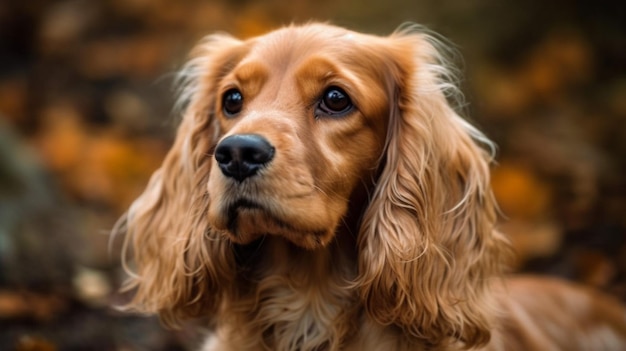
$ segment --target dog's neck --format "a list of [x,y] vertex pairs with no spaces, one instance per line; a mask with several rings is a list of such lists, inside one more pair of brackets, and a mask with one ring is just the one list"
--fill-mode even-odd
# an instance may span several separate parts
[[348,244],[340,240],[336,240],[327,247],[315,250],[307,250],[297,247],[280,237],[266,236],[257,243],[247,246],[239,255],[248,254],[247,260],[240,257],[241,269],[239,278],[245,282],[237,281],[240,291],[234,296],[227,309],[229,313],[234,311],[236,316],[229,324],[236,323],[241,337],[245,335],[251,344],[262,344],[269,349],[335,349],[353,333],[359,318],[356,297],[350,285],[356,274],[356,263],[345,252],[343,246]]

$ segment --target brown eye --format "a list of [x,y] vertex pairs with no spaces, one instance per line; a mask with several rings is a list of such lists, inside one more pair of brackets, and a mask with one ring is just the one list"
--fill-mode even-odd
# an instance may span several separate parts
[[222,103],[224,113],[228,116],[233,116],[240,112],[243,106],[243,96],[238,89],[231,89],[225,92],[223,96]]
[[327,89],[324,93],[320,102],[319,109],[323,113],[330,116],[342,115],[350,111],[353,105],[349,97],[345,91],[340,88],[332,86]]

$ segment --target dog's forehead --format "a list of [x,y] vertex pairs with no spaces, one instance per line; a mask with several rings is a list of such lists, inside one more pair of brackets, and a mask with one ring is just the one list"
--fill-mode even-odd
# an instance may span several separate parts
[[354,32],[338,27],[320,24],[297,27],[286,27],[255,38],[251,39],[251,49],[248,56],[265,61],[277,63],[284,65],[298,61],[300,59],[304,59],[311,55],[323,53],[330,56],[334,54],[339,55],[346,54],[353,51],[358,45],[362,43],[366,35]]

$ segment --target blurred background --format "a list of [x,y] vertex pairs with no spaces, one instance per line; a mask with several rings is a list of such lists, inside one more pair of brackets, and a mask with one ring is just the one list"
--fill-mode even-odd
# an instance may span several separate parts
[[165,331],[156,319],[119,313],[109,306],[120,300],[114,293],[124,277],[119,262],[119,242],[109,245],[109,230],[145,185],[171,144],[178,119],[172,113],[172,78],[194,43],[209,32],[224,31],[246,38],[292,22],[322,20],[371,33],[388,34],[405,21],[419,22],[453,41],[462,55],[468,117],[499,144],[498,163],[493,169],[493,185],[506,218],[501,225],[515,245],[518,255],[514,270],[555,275],[592,285],[626,301],[626,42],[626,7],[620,1],[468,0],[378,1],[370,0],[212,1],[132,0],[2,0],[0,4],[0,350],[188,350],[198,345],[199,333],[188,330]]

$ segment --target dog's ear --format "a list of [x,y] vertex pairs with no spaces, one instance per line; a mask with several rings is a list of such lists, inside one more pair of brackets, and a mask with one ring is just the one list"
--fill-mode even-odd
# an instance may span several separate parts
[[364,216],[359,236],[359,284],[362,299],[370,316],[382,324],[399,326],[408,334],[429,343],[461,342],[470,347],[487,343],[490,337],[490,299],[488,292],[491,279],[500,275],[504,258],[508,251],[508,243],[494,228],[497,215],[489,180],[490,154],[478,145],[493,146],[482,134],[459,116],[447,100],[457,91],[437,43],[432,37],[413,30],[400,32],[390,36],[386,51],[395,68],[389,71],[395,86],[390,91],[392,101],[386,150],[382,158],[382,172]]
[[153,175],[145,191],[131,206],[125,217],[121,219],[115,230],[126,234],[124,245],[124,257],[129,249],[132,253],[133,261],[130,265],[124,259],[124,265],[130,277],[124,288],[134,291],[134,297],[128,307],[145,313],[158,313],[167,324],[175,325],[181,318],[210,314],[218,308],[223,294],[227,293],[235,271],[234,258],[228,243],[207,221],[207,212],[209,201],[207,186],[211,166],[210,157],[220,132],[214,117],[216,84],[231,68],[241,53],[242,43],[232,38],[221,35],[215,35],[206,38],[193,52],[192,59],[181,72],[182,122],[178,129],[174,144],[160,168]]

